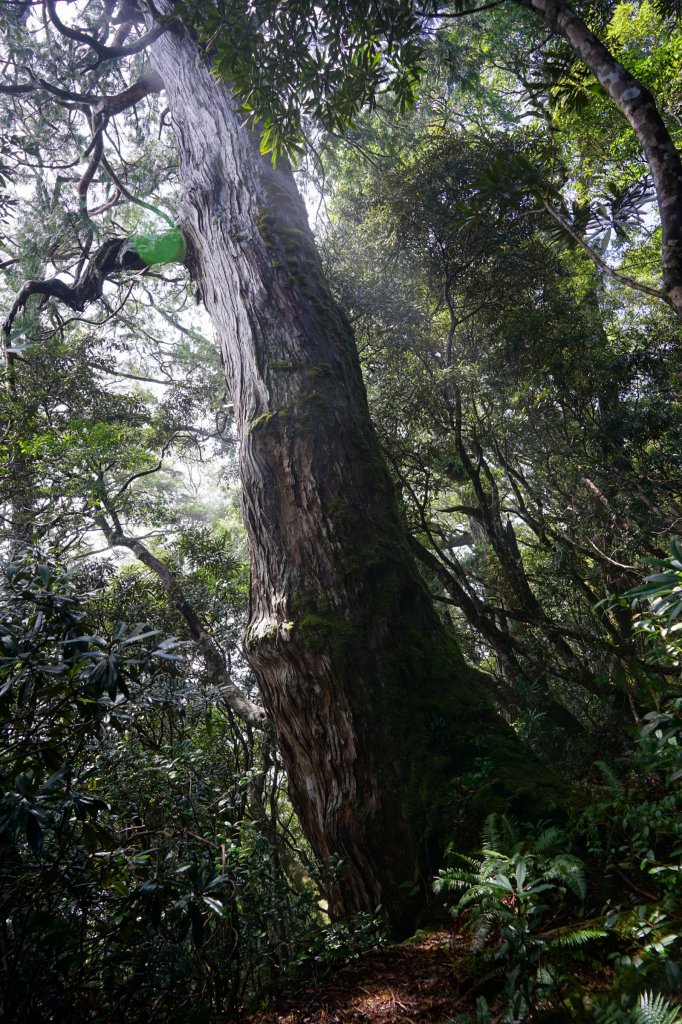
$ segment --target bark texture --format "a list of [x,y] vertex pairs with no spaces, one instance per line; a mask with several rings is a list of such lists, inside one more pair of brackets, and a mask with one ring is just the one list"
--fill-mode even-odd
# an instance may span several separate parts
[[[179,148],[184,200],[180,221],[192,271],[216,328],[240,437],[244,511],[252,562],[252,594],[246,651],[260,684],[264,704],[276,726],[296,810],[317,856],[339,855],[346,865],[331,895],[335,915],[384,906],[396,934],[409,932],[425,899],[434,853],[463,829],[477,842],[478,821],[457,819],[462,796],[476,790],[485,813],[531,796],[535,809],[544,797],[544,812],[556,792],[490,707],[437,616],[413,561],[396,497],[373,430],[351,329],[329,293],[307,224],[306,212],[288,167],[259,158],[256,141],[243,128],[227,87],[214,79],[190,36],[174,28],[155,41],[152,58],[165,83]],[[417,882],[418,893],[407,897],[402,884]]]
[[633,129],[647,161],[654,181],[662,229],[662,266],[665,296],[677,315],[682,319],[682,161],[652,96],[616,59],[563,0],[516,0],[541,16],[552,31],[562,34],[575,52],[621,111]]

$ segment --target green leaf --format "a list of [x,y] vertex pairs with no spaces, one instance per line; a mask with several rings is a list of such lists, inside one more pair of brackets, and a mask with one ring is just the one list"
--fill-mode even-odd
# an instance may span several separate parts
[[218,916],[224,916],[224,907],[221,901],[209,896],[202,895],[202,901]]

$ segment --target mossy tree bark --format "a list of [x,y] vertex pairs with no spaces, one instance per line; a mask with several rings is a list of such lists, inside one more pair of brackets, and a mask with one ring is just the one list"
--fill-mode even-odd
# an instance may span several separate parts
[[[371,424],[352,331],[329,292],[289,168],[258,157],[257,142],[242,127],[228,88],[215,80],[190,36],[175,28],[154,42],[153,60],[165,83],[178,142],[185,199],[180,221],[194,275],[217,331],[240,438],[244,512],[252,561],[251,616],[245,646],[278,735],[289,778],[291,796],[308,839],[319,857],[339,856],[346,865],[331,896],[335,915],[384,906],[395,933],[408,933],[424,903],[435,854],[463,828],[475,842],[476,820],[457,821],[462,796],[477,787],[471,773],[479,773],[480,810],[487,813],[509,799],[547,806],[557,794],[488,704],[436,613],[414,563],[393,488]],[[403,884],[417,880],[418,893],[407,898]]]

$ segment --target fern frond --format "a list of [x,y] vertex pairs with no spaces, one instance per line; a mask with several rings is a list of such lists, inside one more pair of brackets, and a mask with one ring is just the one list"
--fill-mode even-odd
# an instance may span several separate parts
[[492,897],[497,899],[509,896],[510,889],[506,886],[489,881],[486,881],[479,884],[474,885],[467,889],[460,899],[457,905],[459,909],[463,909],[474,903],[478,902],[483,898],[488,897]]
[[483,853],[486,855],[484,861],[480,864],[478,876],[480,880],[493,878],[501,873],[508,874],[513,868],[509,858],[491,851],[487,850]]
[[[479,871],[466,868],[449,867],[451,868],[441,869],[438,876],[434,879],[433,888],[435,893],[448,892],[461,889],[481,883],[481,877]],[[472,861],[473,868],[479,868],[478,864]]]
[[592,1008],[592,1024],[632,1024],[632,1015],[627,1011],[622,1009],[614,1004],[613,1000],[609,1000],[601,1003],[595,1003]]
[[482,834],[484,847],[490,850],[497,850],[506,851],[511,854],[519,841],[518,826],[514,820],[504,815],[497,813],[492,813],[485,820]]
[[550,826],[542,831],[533,844],[533,848],[534,852],[541,855],[550,852],[553,847],[555,847],[559,840],[563,838],[562,830],[555,826]]
[[595,939],[604,937],[608,934],[602,930],[582,929],[567,932],[567,933],[558,935],[547,943],[547,950],[564,949],[575,949]]
[[623,793],[623,786],[620,780],[611,767],[603,761],[595,761],[594,764],[601,772],[607,785],[615,792],[619,794]]
[[577,858],[569,854],[560,854],[553,859],[542,874],[543,878],[547,880],[558,880],[563,882],[566,886],[581,902],[585,902],[587,895],[587,887],[583,863]]
[[639,1005],[633,1012],[633,1021],[637,1024],[682,1024],[682,1015],[679,1009],[675,1007],[659,994],[645,992],[640,997]]
[[496,949],[487,949],[489,936],[498,922],[490,915],[485,915],[477,921],[472,935],[471,952],[477,954],[484,950],[484,954],[482,958],[485,963],[491,963],[494,958]]
[[[480,867],[481,860],[458,853],[455,855],[462,866],[458,870],[466,870],[474,874],[478,874]],[[457,866],[453,866],[453,870],[457,870]]]

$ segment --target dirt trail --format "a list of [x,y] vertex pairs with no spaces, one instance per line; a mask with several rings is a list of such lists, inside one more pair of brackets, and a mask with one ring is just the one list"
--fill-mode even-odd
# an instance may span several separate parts
[[456,1014],[469,1009],[469,999],[457,989],[457,961],[466,955],[466,942],[447,931],[439,931],[419,940],[372,953],[345,967],[313,989],[308,989],[270,1009],[247,1018],[244,1024],[443,1024]]

